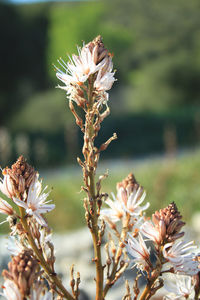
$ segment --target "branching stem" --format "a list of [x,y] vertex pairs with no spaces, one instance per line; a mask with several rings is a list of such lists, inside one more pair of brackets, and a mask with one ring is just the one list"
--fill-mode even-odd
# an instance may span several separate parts
[[[121,246],[119,246],[115,257],[115,262],[114,260],[112,271],[110,275],[104,288],[104,298],[111,287],[112,286],[112,282],[115,278],[115,277],[117,270],[120,259],[122,253],[122,249]],[[123,242],[125,241],[128,230],[128,226],[130,219],[130,215],[127,215],[126,218],[123,223],[123,226],[121,234],[119,243]]]
[[39,261],[40,264],[51,280],[57,287],[62,293],[64,298],[68,299],[69,300],[74,300],[73,296],[66,290],[62,283],[60,279],[52,270],[47,262],[46,262],[42,253],[37,247],[33,238],[29,227],[27,221],[25,211],[25,209],[21,207],[19,207],[21,220],[21,223],[26,233],[29,244],[34,252],[34,253]]

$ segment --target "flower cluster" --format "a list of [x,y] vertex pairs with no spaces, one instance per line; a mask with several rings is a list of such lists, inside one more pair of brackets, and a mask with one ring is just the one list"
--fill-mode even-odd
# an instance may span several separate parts
[[[41,226],[47,226],[47,223],[43,216],[43,214],[50,211],[55,208],[55,204],[48,204],[51,200],[46,201],[49,194],[49,192],[45,193],[46,187],[42,192],[42,184],[39,178],[39,173],[35,172],[33,168],[27,164],[22,155],[17,161],[11,168],[7,168],[3,170],[3,179],[1,179],[0,187],[0,191],[13,201],[12,202],[25,209],[26,213],[29,217],[33,216]],[[9,216],[13,216],[17,214],[16,213],[11,205],[6,201],[0,198],[0,212]]]
[[69,99],[75,101],[79,106],[83,106],[86,100],[84,96],[86,89],[85,85],[87,81],[92,81],[93,83],[95,97],[97,97],[100,101],[100,102],[108,100],[108,95],[107,90],[111,89],[114,81],[115,81],[113,67],[112,58],[108,51],[105,47],[100,36],[98,36],[91,42],[83,46],[82,48],[78,47],[78,55],[73,54],[71,59],[69,56],[69,61],[67,64],[61,57],[58,61],[62,69],[55,67],[57,71],[56,75],[66,86],[57,86],[60,88],[66,90]]
[[[49,238],[49,228],[46,220],[44,214],[54,209],[55,205],[46,200],[50,193],[46,191],[46,186],[42,191],[42,183],[39,179],[39,175],[26,161],[21,155],[16,162],[9,168],[5,168],[2,173],[3,177],[0,183],[0,191],[11,201],[9,202],[0,198],[0,213],[7,215],[7,220],[11,228],[11,234],[16,243],[12,246],[12,254],[16,255],[12,259],[8,266],[8,270],[4,270],[2,274],[5,280],[3,287],[3,294],[6,299],[11,300],[21,300],[25,299],[34,300],[48,300],[52,299],[52,294],[45,290],[44,285],[40,283],[42,279],[39,261],[43,260],[44,264],[47,262],[52,269],[55,261],[53,253],[53,246]],[[37,260],[33,255],[32,247],[37,248],[38,253]]]
[[[146,271],[150,279],[155,280],[154,275],[159,281],[159,277],[168,272],[176,274],[176,284],[166,285],[166,289],[170,292],[169,297],[167,295],[165,299],[182,299],[182,297],[188,298],[189,296],[194,295],[194,280],[191,279],[200,272],[200,265],[198,259],[198,255],[193,252],[195,248],[199,252],[193,241],[187,242],[178,239],[184,236],[184,232],[180,232],[180,230],[184,224],[181,219],[182,217],[178,211],[175,203],[172,203],[165,208],[155,212],[152,216],[152,221],[144,221],[139,230],[138,237],[128,236],[126,247],[127,251],[131,258],[132,263],[137,266],[137,268],[143,271]],[[152,245],[151,250],[157,260],[155,268],[151,261],[150,250],[148,249],[142,236],[148,238]],[[152,286],[152,290],[157,288]]]
[[117,194],[116,198],[113,194],[113,201],[109,197],[105,202],[110,208],[101,210],[101,216],[107,221],[112,222],[116,222],[121,220],[127,217],[127,215],[131,217],[132,223],[136,223],[142,215],[143,211],[147,209],[149,205],[148,201],[143,207],[141,205],[145,199],[146,194],[142,187],[136,182],[135,178],[131,172],[122,182],[117,184]]

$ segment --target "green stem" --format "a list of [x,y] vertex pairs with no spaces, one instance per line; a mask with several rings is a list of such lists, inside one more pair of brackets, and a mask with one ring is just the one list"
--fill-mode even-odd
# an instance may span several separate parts
[[26,233],[29,244],[34,252],[40,264],[44,270],[48,275],[51,279],[52,281],[58,288],[63,294],[66,299],[70,300],[74,300],[73,296],[66,290],[62,283],[60,279],[52,270],[48,264],[45,260],[43,255],[37,247],[33,238],[29,227],[27,223],[25,209],[21,207],[19,207],[20,214],[21,218],[21,222]]

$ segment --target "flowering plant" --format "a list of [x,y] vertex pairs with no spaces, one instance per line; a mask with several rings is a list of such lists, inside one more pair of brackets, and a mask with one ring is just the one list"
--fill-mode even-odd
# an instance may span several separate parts
[[[129,266],[138,270],[132,289],[127,280],[125,285],[126,289],[123,300],[147,300],[152,298],[163,286],[166,290],[163,299],[200,299],[199,268],[199,251],[193,243],[182,240],[184,235],[182,229],[185,224],[174,202],[154,213],[151,220],[145,218],[145,212],[149,206],[149,202],[144,202],[146,194],[142,186],[138,183],[133,174],[130,174],[116,186],[116,195],[111,198],[105,193],[101,191],[101,182],[107,177],[107,173],[96,179],[96,172],[100,155],[116,137],[116,133],[99,147],[95,145],[95,140],[100,130],[102,121],[109,115],[110,111],[108,104],[109,96],[108,92],[116,79],[113,69],[112,56],[105,47],[100,36],[77,50],[79,55],[72,55],[67,64],[62,58],[58,60],[61,69],[55,66],[57,71],[56,75],[65,85],[58,87],[66,91],[69,102],[69,107],[75,119],[83,134],[82,159],[78,158],[78,162],[83,172],[84,186],[81,187],[85,194],[84,203],[86,222],[93,240],[94,256],[92,260],[96,269],[95,283],[96,289],[95,300],[107,299],[108,292]],[[75,300],[79,299],[80,273],[75,278],[72,266],[71,275],[70,290],[65,287],[56,272],[54,248],[51,238],[51,231],[44,214],[54,209],[55,205],[48,200],[49,192],[42,188],[42,183],[38,174],[21,155],[16,162],[10,167],[3,169],[3,177],[0,182],[0,190],[10,200],[0,199],[0,212],[5,215],[11,229],[11,234],[14,238],[15,246],[12,250],[12,259],[8,266],[8,270],[3,270],[2,274],[4,278],[2,295],[9,300],[23,300],[27,299],[36,300],[62,299]],[[103,246],[103,238],[108,228],[109,238],[105,245],[106,259],[102,256]],[[142,273],[146,277],[145,286],[140,287],[138,283]],[[80,117],[77,106],[84,112]],[[167,278],[167,274],[171,274],[171,283]]]

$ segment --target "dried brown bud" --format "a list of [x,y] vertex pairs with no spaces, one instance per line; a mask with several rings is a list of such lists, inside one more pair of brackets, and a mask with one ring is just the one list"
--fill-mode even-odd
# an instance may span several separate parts
[[131,172],[125,179],[118,183],[117,184],[118,198],[122,199],[122,200],[126,206],[129,197],[132,193],[136,193],[137,191],[137,196],[138,200],[137,201],[141,198],[144,192],[144,191],[143,187],[138,184],[133,174]]
[[128,191],[130,195],[133,191],[133,190],[138,188],[139,186],[139,185],[136,180],[133,174],[134,173],[130,173],[123,181],[122,179],[122,182],[117,183],[117,189],[120,189],[121,187]]
[[105,47],[102,40],[102,38],[100,35],[98,36],[92,41],[88,43],[85,47],[88,47],[90,50],[91,53],[95,47],[95,56],[96,64],[97,64],[103,60],[106,56],[109,56],[108,51]]
[[31,255],[30,251],[25,250],[19,254],[18,255],[13,257],[11,262],[8,263],[8,266],[9,270],[3,270],[2,275],[4,279],[8,279],[12,281],[16,284],[19,289],[22,296],[22,298],[28,296],[29,296],[31,287],[38,276],[39,267],[38,263]]
[[165,242],[164,243],[173,241],[179,238],[184,235],[184,231],[180,233],[181,228],[186,224],[181,220],[183,218],[182,217],[176,206],[174,202],[170,204],[165,208],[155,212],[152,216],[152,219],[155,225],[159,230],[161,236],[161,240]]
[[12,168],[5,168],[3,171],[4,174],[8,174],[9,175],[17,195],[19,194],[23,194],[29,187],[32,182],[35,178],[36,174],[36,172],[33,167],[28,164],[23,156],[20,156],[16,162],[10,167]]

